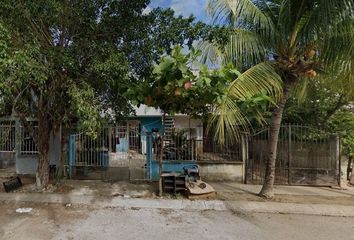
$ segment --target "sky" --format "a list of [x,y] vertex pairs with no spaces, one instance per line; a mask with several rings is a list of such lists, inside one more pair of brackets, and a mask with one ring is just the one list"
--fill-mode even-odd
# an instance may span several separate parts
[[189,17],[191,14],[195,16],[198,21],[201,21],[206,23],[210,23],[210,18],[207,16],[205,8],[206,9],[207,0],[151,0],[151,2],[148,8],[154,8],[158,7],[167,8],[172,8],[175,12],[176,15],[181,15],[184,17]]

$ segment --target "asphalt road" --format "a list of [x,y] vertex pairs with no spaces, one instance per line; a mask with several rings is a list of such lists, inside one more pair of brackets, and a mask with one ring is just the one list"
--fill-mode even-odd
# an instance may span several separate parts
[[[21,204],[1,203],[0,208],[0,239],[14,239],[18,240],[25,239],[81,239],[85,240],[96,239],[122,239],[127,240],[143,239],[147,240],[152,239],[156,240],[163,239],[173,240],[190,239],[237,239],[241,240],[264,239],[299,239],[303,240],[338,239],[354,240],[354,218],[296,215],[266,214],[250,214],[233,213],[229,211],[193,211],[132,208],[128,209],[114,208],[94,208],[84,205],[77,205],[67,206],[55,204]],[[30,207],[34,209],[29,213],[16,213],[16,209],[20,207]]]

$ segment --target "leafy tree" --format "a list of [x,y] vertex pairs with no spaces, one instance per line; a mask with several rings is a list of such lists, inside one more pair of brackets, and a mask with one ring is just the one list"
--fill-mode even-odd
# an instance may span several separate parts
[[353,112],[348,109],[344,108],[335,113],[328,122],[327,124],[327,128],[340,135],[344,154],[345,154],[349,157],[354,157],[354,116]]
[[138,32],[139,38],[135,37],[133,42],[122,43],[122,50],[127,53],[128,58],[134,72],[143,78],[148,77],[153,69],[154,64],[159,62],[160,58],[163,54],[171,54],[171,46],[180,45],[190,49],[195,41],[213,36],[216,36],[218,29],[200,22],[196,22],[193,16],[186,18],[179,16],[175,17],[174,11],[170,9],[165,9],[157,8],[152,10],[149,14],[145,16],[147,24],[139,26],[139,29],[133,30]]
[[[209,70],[205,65],[198,64],[197,60],[200,56],[200,52],[193,49],[187,54],[183,54],[180,46],[176,46],[172,51],[171,55],[163,56],[159,64],[155,66],[152,75],[142,83],[131,87],[126,95],[133,99],[139,104],[143,103],[147,105],[162,109],[164,114],[185,113],[194,116],[207,116],[213,113],[212,118],[219,125],[222,123],[224,118],[234,118],[234,115],[227,112],[215,112],[215,106],[220,105],[226,108],[231,106],[247,113],[236,117],[243,120],[239,124],[246,129],[249,122],[248,118],[251,114],[256,120],[262,113],[261,109],[265,105],[269,105],[270,98],[266,95],[271,93],[273,88],[267,86],[274,82],[279,83],[277,75],[268,75],[273,78],[262,81],[255,81],[251,74],[246,73],[242,75],[231,65],[229,65],[217,70]],[[236,133],[231,136],[238,138],[237,131],[235,125],[230,125],[229,131]],[[162,172],[162,155],[160,155],[159,163],[160,175]],[[191,68],[196,65],[199,65],[199,70],[193,72]],[[267,69],[270,67],[263,65],[259,65],[259,69]]]
[[[348,166],[347,168],[348,172],[348,176],[350,172],[350,167],[352,164],[354,156],[354,116],[353,111],[347,108],[343,108],[335,113],[329,120],[326,127],[339,135],[341,140],[342,151],[348,158]],[[350,179],[349,179],[351,184],[354,184],[354,171],[352,170]]]
[[340,88],[338,84],[334,85],[330,85],[325,82],[321,82],[317,80],[314,80],[306,85],[306,95],[302,98],[300,100],[296,91],[291,95],[284,110],[283,121],[289,123],[298,123],[311,126],[325,130],[332,130],[328,127],[328,123],[333,115],[350,104],[354,98],[350,92]]
[[[196,91],[196,86],[194,86],[197,76],[191,71],[190,67],[196,59],[198,53],[193,50],[189,53],[185,55],[181,52],[181,47],[177,45],[169,55],[162,57],[159,64],[154,67],[152,75],[143,82],[130,88],[127,94],[137,105],[143,103],[163,110],[163,122],[165,119],[165,114],[173,114],[177,112],[184,113],[194,112],[196,105],[205,108],[205,96],[200,91]],[[159,167],[159,193],[162,194],[162,181],[161,177],[162,171],[162,154],[160,154],[158,159]],[[163,137],[162,135],[161,144],[161,149],[164,149],[163,141]],[[207,84],[211,84],[209,80]],[[205,95],[209,95],[206,91]]]
[[[266,172],[263,186],[259,196],[273,198],[273,189],[278,137],[284,108],[292,90],[306,79],[310,81],[315,78],[347,82],[348,78],[352,79],[351,71],[353,51],[353,34],[351,30],[353,26],[353,14],[351,10],[354,3],[350,0],[304,0],[298,1],[278,0],[264,1],[242,0],[209,0],[209,10],[215,20],[230,27],[233,31],[227,44],[219,48],[215,48],[215,44],[209,45],[211,49],[216,49],[215,53],[225,62],[231,62],[240,69],[252,67],[246,71],[256,81],[262,81],[270,75],[278,75],[282,83],[282,94],[278,97],[277,106],[273,111],[270,126],[269,157],[266,164]],[[235,117],[222,119],[221,127],[234,125],[239,114],[238,109],[221,106],[222,112],[230,112]],[[259,64],[269,63],[267,68],[268,74],[260,73],[266,68],[259,68]]]
[[[169,114],[182,113],[197,117],[207,117],[215,111],[215,106],[224,101],[225,91],[229,88],[243,87],[243,83],[239,83],[231,87],[231,83],[241,74],[231,65],[215,70],[209,70],[206,65],[203,65],[198,62],[201,52],[195,51],[193,47],[190,52],[185,54],[182,51],[181,47],[177,45],[172,51],[170,55],[162,57],[159,64],[154,67],[153,74],[142,82],[131,87],[127,92],[126,96],[133,100],[135,104],[139,104],[143,103],[149,106],[157,107]],[[263,114],[259,113],[264,111],[272,100],[271,98],[267,97],[267,91],[263,89],[261,85],[255,86],[252,93],[242,93],[242,96],[235,95],[233,99],[236,103],[245,113],[245,122],[249,118],[255,118]],[[245,76],[243,81],[252,81]],[[199,70],[192,70],[196,65]]]
[[[31,134],[39,150],[39,159],[37,185],[45,187],[48,183],[49,178],[48,145],[50,134],[62,124],[77,121],[85,130],[94,132],[98,125],[100,116],[110,116],[113,120],[131,112],[132,108],[128,99],[124,94],[131,84],[136,83],[150,75],[153,65],[160,55],[169,51],[171,44],[181,43],[190,46],[193,41],[206,34],[206,25],[195,22],[193,17],[188,18],[174,17],[172,11],[157,9],[148,14],[143,13],[149,2],[148,0],[125,1],[108,0],[72,1],[45,0],[33,1],[17,1],[3,0],[0,6],[0,51],[1,57],[0,64],[1,106],[4,114],[8,114],[13,110],[20,117],[23,124]],[[39,133],[35,133],[26,120],[29,116],[38,119]]]
[[[98,102],[95,91],[92,87],[98,76],[105,73],[112,73],[117,64],[125,65],[124,56],[115,51],[114,42],[103,34],[104,24],[106,17],[102,16],[101,21],[97,21],[100,15],[105,13],[104,7],[114,3],[106,2],[39,1],[34,2],[30,1],[3,1],[0,7],[2,44],[0,50],[2,54],[0,67],[1,77],[1,96],[12,104],[13,109],[20,118],[23,124],[33,137],[39,152],[39,160],[37,172],[37,186],[46,187],[49,180],[49,164],[48,155],[50,134],[68,119],[75,115],[86,127],[95,128],[98,124],[97,120],[99,115],[96,107]],[[38,119],[38,133],[34,132],[30,124],[26,120],[29,116]],[[120,60],[115,62],[110,61],[102,62],[102,58]],[[127,75],[127,70],[119,72],[123,75]],[[109,79],[121,80],[111,75]]]
[[307,95],[304,99],[300,101],[293,96],[288,101],[284,113],[283,121],[290,123],[298,123],[312,126],[327,132],[338,134],[341,140],[341,147],[342,154],[345,154],[348,158],[348,167],[350,167],[354,154],[354,115],[351,109],[351,104],[353,100],[351,89],[346,90],[337,83],[329,86],[325,83],[317,81],[313,81],[307,89]]

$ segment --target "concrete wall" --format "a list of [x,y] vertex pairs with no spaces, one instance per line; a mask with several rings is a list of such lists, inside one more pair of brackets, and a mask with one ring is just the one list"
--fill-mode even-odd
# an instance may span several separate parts
[[[21,174],[35,174],[37,169],[38,163],[38,155],[22,155],[19,150],[16,153],[16,173]],[[52,133],[50,141],[48,157],[49,157],[50,165],[59,165],[60,163],[61,151],[61,130],[59,130],[53,135]]]
[[228,163],[202,162],[198,162],[200,173],[202,180],[209,181],[232,181],[243,182],[244,176],[244,167],[243,163]]
[[37,169],[38,163],[38,157],[35,155],[32,156],[28,155],[17,155],[16,158],[16,173],[19,174],[35,174]]
[[0,169],[3,168],[5,168],[10,167],[15,165],[15,152],[0,152]]

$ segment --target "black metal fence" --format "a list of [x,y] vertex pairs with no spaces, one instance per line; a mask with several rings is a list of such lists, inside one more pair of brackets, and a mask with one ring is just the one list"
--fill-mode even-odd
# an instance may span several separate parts
[[15,122],[13,121],[0,121],[0,152],[13,152],[15,151],[16,143],[16,133]]
[[223,144],[218,143],[215,139],[216,138],[207,136],[205,137],[204,137],[201,144],[203,147],[202,151],[199,155],[198,161],[222,162],[242,162],[242,141],[233,143],[227,141]]
[[[304,185],[313,185],[322,186],[335,185],[339,184],[340,174],[339,140],[338,136],[305,126],[295,125],[283,125],[280,130],[277,154],[275,174],[275,184]],[[246,183],[261,184],[263,181],[265,170],[265,165],[268,155],[267,149],[269,138],[269,129],[264,129],[251,136],[249,140],[248,157],[246,163]]]
[[[204,132],[204,136],[199,137],[194,137],[190,135],[190,129],[174,129],[172,132],[172,136],[165,143],[163,149],[163,160],[192,160],[202,162],[242,162],[242,142],[232,143],[227,141],[223,144],[221,144],[215,139],[214,135]],[[158,159],[159,151],[159,144],[155,136],[154,147],[155,159]]]

